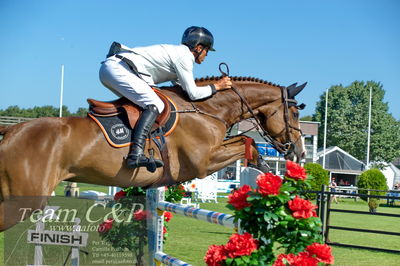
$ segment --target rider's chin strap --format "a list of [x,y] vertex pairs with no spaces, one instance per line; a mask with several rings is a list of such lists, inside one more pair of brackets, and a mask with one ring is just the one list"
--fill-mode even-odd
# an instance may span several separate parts
[[202,53],[205,49],[205,47],[203,47],[200,52],[198,52],[193,49],[193,50],[196,54],[195,59],[196,62],[197,60]]

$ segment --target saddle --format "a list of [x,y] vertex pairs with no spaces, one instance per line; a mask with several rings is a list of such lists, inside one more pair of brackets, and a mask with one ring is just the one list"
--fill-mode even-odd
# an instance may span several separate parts
[[[89,111],[94,115],[103,117],[114,116],[124,111],[126,112],[131,129],[134,129],[138,119],[143,110],[143,109],[126,98],[122,97],[116,100],[105,102],[92,99],[87,99],[89,106]],[[156,93],[164,103],[164,109],[161,113],[157,118],[153,127],[152,130],[154,130],[165,125],[169,118],[171,113],[171,107],[169,101],[169,99],[158,90],[154,89]]]
[[[88,117],[92,119],[100,128],[109,144],[114,147],[119,148],[128,146],[132,144],[131,140],[134,128],[143,110],[137,105],[126,98],[121,98],[109,102],[105,102],[92,99],[88,99],[89,107]],[[165,106],[163,111],[157,118],[152,128],[151,136],[161,151],[163,143],[165,142],[164,137],[169,136],[175,128],[178,122],[178,118],[177,107],[173,101],[156,89],[155,91],[164,103]]]

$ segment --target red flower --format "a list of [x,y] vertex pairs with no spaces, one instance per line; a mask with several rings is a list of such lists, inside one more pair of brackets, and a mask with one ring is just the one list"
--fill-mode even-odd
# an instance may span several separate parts
[[288,265],[295,266],[317,266],[319,261],[315,258],[311,257],[310,256],[307,252],[302,252],[297,255],[291,254],[280,254],[277,259],[274,263],[273,266],[284,266]]
[[251,205],[247,201],[248,196],[248,192],[252,190],[250,186],[248,185],[243,185],[242,187],[237,190],[235,190],[228,196],[229,200],[228,199],[228,204],[231,204],[235,209],[240,210]]
[[286,170],[286,176],[292,178],[296,180],[304,180],[308,177],[307,176],[304,168],[297,164],[291,161],[287,160],[286,163],[287,172]]
[[225,246],[223,245],[217,246],[219,245],[211,245],[208,249],[206,254],[204,258],[204,260],[208,266],[216,266],[221,265],[221,262],[227,259],[227,256]]
[[257,250],[258,246],[258,241],[254,239],[253,239],[251,234],[246,232],[242,235],[237,234],[233,234],[230,238],[228,242],[225,246],[226,251],[228,257],[233,258],[246,255],[250,255],[253,251]]
[[317,206],[312,204],[310,201],[303,199],[296,195],[295,199],[291,200],[288,202],[289,208],[293,211],[292,215],[293,217],[298,219],[303,218],[305,219],[311,217],[315,217],[317,213],[313,210],[317,208]]
[[114,196],[114,200],[116,201],[119,200],[119,199],[124,197],[126,196],[126,192],[122,190],[118,191]]
[[275,262],[274,262],[273,266],[284,266],[288,263],[290,265],[294,262],[295,256],[294,254],[280,254]]
[[164,214],[164,219],[167,223],[168,222],[173,218],[173,214],[169,212],[165,211]]
[[271,195],[278,195],[279,193],[280,188],[282,184],[282,179],[278,176],[271,173],[267,173],[263,174],[260,174],[257,178],[256,182],[259,188],[258,191],[260,193],[264,196]]
[[134,212],[133,216],[134,214],[134,219],[138,221],[140,221],[145,220],[147,216],[147,212],[141,209],[137,210],[136,212]]
[[167,233],[167,229],[164,225],[163,230],[163,235]]
[[113,221],[115,221],[111,218],[108,219],[101,224],[99,225],[98,230],[99,233],[105,233],[109,231],[112,227],[113,225]]
[[312,257],[306,252],[301,252],[296,256],[294,256],[293,262],[289,265],[298,266],[316,266],[318,265],[318,261],[316,258]]
[[317,260],[320,262],[326,263],[329,264],[333,264],[334,262],[334,257],[332,256],[331,247],[325,244],[313,243],[313,244],[308,246],[306,249],[310,254],[311,256],[314,255],[315,255]]

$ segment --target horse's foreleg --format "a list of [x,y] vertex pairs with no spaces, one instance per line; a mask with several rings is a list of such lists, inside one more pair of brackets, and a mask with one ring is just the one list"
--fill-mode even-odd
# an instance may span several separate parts
[[[232,138],[223,142],[220,146],[213,149],[212,153],[212,157],[209,164],[208,169],[208,174],[213,173],[227,166],[240,159],[245,158],[246,150],[246,145],[245,145],[247,137],[243,136]],[[257,165],[258,152],[254,145],[250,145],[249,148],[253,158],[248,162]]]

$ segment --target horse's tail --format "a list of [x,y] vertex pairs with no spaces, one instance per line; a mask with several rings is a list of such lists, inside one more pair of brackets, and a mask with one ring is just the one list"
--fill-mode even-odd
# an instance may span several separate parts
[[6,133],[10,127],[9,125],[0,125],[0,143]]
[[5,133],[6,130],[7,132],[7,129],[11,126],[7,125],[0,125],[0,134]]
[[[3,182],[2,178],[6,179],[5,174],[3,162],[1,159],[2,153],[0,148],[0,187]],[[6,133],[10,127],[11,126],[0,125],[0,144]],[[1,187],[0,188],[0,205],[4,200],[4,199]],[[2,209],[3,207],[4,206],[0,206],[0,213],[3,214],[4,214]],[[3,222],[1,221],[0,222],[0,227]],[[3,217],[0,217],[1,220],[2,218]]]

